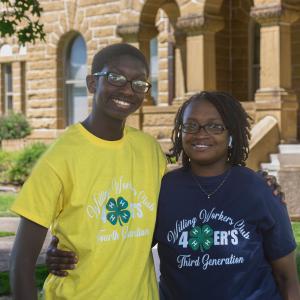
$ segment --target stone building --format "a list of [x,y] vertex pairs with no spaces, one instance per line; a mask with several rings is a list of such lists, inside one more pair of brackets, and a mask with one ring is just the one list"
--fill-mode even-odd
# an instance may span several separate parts
[[[271,164],[265,166],[279,174],[282,185],[286,183],[292,186],[300,185],[300,152],[298,143],[300,135],[300,116],[298,108],[300,101],[300,0],[179,0],[39,0],[44,9],[42,17],[46,33],[46,41],[20,48],[12,39],[0,40],[1,113],[6,115],[10,110],[23,112],[30,121],[34,130],[29,139],[51,141],[67,126],[84,118],[90,109],[92,100],[85,87],[85,78],[95,52],[108,44],[124,41],[140,48],[146,56],[151,66],[151,79],[153,86],[151,94],[146,97],[144,106],[128,122],[155,136],[167,151],[175,112],[180,104],[192,94],[202,90],[222,90],[230,92],[240,100],[248,112],[254,118],[249,166],[257,169],[261,163],[269,161],[269,153],[276,153]],[[295,204],[296,214],[300,216],[300,208]],[[294,172],[291,181],[289,172]]]

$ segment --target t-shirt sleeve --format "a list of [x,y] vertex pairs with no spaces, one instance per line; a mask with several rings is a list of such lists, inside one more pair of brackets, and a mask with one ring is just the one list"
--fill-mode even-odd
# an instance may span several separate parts
[[263,198],[265,212],[264,223],[262,221],[261,230],[263,237],[264,252],[268,260],[272,261],[278,259],[287,255],[293,251],[296,247],[296,244],[293,233],[290,220],[287,209],[287,206],[281,201],[280,197],[275,197],[270,190],[266,190],[264,194],[264,200]]
[[62,203],[63,195],[62,197],[63,187],[62,182],[54,170],[46,160],[42,158],[35,166],[30,176],[23,186],[17,198],[10,209],[14,212],[44,227],[49,228],[56,216],[58,215],[62,208]]

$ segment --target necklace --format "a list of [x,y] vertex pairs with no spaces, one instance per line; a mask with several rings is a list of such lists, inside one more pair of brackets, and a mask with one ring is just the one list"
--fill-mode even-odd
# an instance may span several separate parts
[[224,178],[216,188],[216,189],[209,193],[204,189],[198,181],[194,174],[191,172],[192,177],[196,184],[199,188],[207,197],[209,199],[223,186],[230,174],[230,168],[227,172],[226,176]]

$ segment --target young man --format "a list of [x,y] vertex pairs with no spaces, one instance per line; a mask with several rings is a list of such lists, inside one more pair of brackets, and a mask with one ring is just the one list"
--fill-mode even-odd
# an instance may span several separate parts
[[151,86],[147,81],[149,71],[147,63],[142,53],[137,49],[127,44],[116,44],[104,48],[95,55],[92,65],[92,75],[87,76],[87,86],[89,91],[94,94],[92,112],[82,123],[71,126],[64,133],[50,148],[37,164],[11,209],[22,217],[11,256],[11,285],[14,299],[37,299],[34,277],[35,263],[49,228],[52,234],[59,238],[60,248],[71,250],[76,253],[79,259],[77,267],[65,279],[50,275],[45,282],[44,291],[46,299],[109,299],[148,300],[159,299],[152,256],[150,251],[156,216],[157,202],[161,179],[165,171],[166,164],[164,155],[154,138],[138,130],[125,126],[125,119],[140,107],[147,92]]

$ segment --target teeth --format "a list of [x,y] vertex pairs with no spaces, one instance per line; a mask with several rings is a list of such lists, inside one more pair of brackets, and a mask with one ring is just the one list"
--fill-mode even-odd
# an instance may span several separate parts
[[130,105],[130,103],[124,101],[114,98],[113,101],[118,105],[124,107],[129,107]]
[[196,144],[198,145],[194,145],[194,147],[199,148],[208,148],[209,146],[208,145]]

